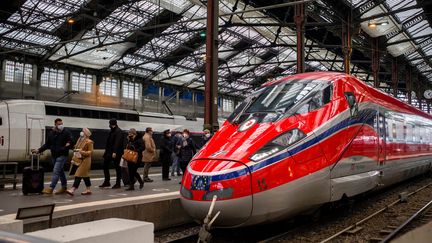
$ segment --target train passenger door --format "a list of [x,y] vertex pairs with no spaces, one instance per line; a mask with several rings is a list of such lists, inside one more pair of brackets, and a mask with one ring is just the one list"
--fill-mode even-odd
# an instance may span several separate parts
[[0,161],[8,161],[9,159],[9,137],[10,133],[9,122],[8,111],[8,107],[7,103],[3,102],[0,102]]
[[35,149],[40,147],[44,144],[44,140],[45,128],[44,119],[42,116],[32,115],[27,115],[27,119],[26,140],[26,154],[30,154],[31,149]]
[[382,166],[385,165],[386,153],[386,122],[384,114],[378,112],[377,118],[378,146],[378,156],[377,154],[378,161],[377,159],[378,166]]

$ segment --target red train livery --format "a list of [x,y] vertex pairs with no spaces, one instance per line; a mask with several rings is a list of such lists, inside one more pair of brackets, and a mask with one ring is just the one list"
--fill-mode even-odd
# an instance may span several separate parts
[[222,212],[213,225],[217,227],[237,227],[279,220],[316,208],[325,203],[339,200],[344,197],[350,197],[380,188],[430,170],[432,161],[432,123],[431,116],[384,93],[367,85],[355,77],[340,73],[326,72],[315,72],[290,76],[266,84],[244,100],[201,151],[195,155],[183,177],[180,193],[183,207],[196,221],[202,221],[207,213],[213,196],[217,196],[214,210]]

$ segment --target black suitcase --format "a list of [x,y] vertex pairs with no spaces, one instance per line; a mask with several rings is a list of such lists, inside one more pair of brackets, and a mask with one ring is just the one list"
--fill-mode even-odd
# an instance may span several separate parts
[[[41,194],[44,188],[44,171],[42,167],[40,167],[39,159],[39,155],[35,154],[31,154],[31,166],[29,167],[25,167],[23,171],[22,186],[22,191],[24,195],[26,195],[30,193],[36,193]],[[35,162],[37,163],[37,167],[33,167]]]

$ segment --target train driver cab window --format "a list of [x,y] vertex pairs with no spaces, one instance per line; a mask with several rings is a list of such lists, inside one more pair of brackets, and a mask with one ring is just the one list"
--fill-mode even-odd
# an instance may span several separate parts
[[328,85],[327,87],[322,90],[320,90],[306,103],[302,106],[301,106],[297,112],[297,114],[302,114],[316,110],[320,108],[326,104],[329,103],[332,97],[333,90],[333,86],[332,85]]

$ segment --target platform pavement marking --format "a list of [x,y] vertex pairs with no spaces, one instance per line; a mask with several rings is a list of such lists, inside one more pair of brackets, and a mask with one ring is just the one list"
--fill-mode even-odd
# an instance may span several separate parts
[[[180,196],[180,191],[176,191],[174,192],[163,193],[147,195],[132,197],[121,198],[102,200],[98,201],[81,203],[61,206],[55,208],[54,212],[58,212],[88,207],[105,205],[109,204],[113,204],[125,202],[140,201],[140,200],[153,199],[164,197]],[[15,219],[16,215],[16,213],[12,214],[8,214],[3,216],[0,216],[2,218]]]

